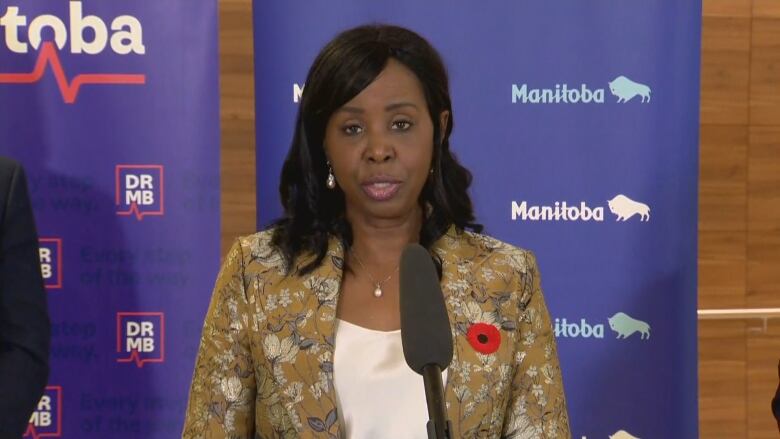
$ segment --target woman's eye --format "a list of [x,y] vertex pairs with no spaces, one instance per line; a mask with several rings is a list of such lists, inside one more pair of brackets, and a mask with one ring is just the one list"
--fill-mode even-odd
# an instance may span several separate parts
[[354,125],[349,125],[343,128],[344,133],[348,135],[356,135],[361,133],[363,128],[358,125],[352,124]]
[[405,131],[409,129],[412,125],[412,123],[408,121],[404,120],[399,120],[392,123],[393,128],[401,131]]

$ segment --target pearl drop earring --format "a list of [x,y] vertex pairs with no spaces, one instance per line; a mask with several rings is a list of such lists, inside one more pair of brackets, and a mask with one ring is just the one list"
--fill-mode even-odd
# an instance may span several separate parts
[[331,190],[335,188],[336,184],[335,177],[333,174],[332,168],[329,162],[328,163],[328,175],[326,181],[326,186]]

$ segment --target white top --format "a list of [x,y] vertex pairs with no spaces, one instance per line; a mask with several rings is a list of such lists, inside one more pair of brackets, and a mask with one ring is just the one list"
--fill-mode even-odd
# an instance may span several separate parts
[[[335,341],[334,364],[334,383],[337,399],[339,419],[342,425],[345,439],[369,438],[374,439],[427,439],[426,425],[428,417],[423,378],[407,366],[403,354],[400,330],[392,331],[371,330],[342,320],[337,319]],[[447,371],[442,372],[442,378],[445,383]]]

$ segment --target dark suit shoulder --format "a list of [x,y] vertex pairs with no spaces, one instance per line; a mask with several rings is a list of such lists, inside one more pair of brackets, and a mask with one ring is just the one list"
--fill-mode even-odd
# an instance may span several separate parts
[[21,164],[14,160],[7,157],[0,156],[0,194],[5,194],[9,190],[12,180],[17,173],[23,172]]
[[4,156],[0,156],[0,171],[7,170],[12,170],[16,168],[21,167],[21,164],[17,161],[9,157]]
[[19,162],[15,160],[8,157],[2,156],[0,156],[0,170],[6,169],[13,169],[21,166]]

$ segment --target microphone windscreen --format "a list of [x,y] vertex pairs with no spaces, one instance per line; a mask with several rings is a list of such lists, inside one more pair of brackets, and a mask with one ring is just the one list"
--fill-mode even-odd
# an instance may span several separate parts
[[405,359],[410,368],[421,375],[423,367],[429,364],[436,364],[444,371],[452,361],[453,351],[452,338],[449,320],[435,265],[428,251],[418,244],[410,244],[403,251],[400,264],[400,310],[402,343]]

